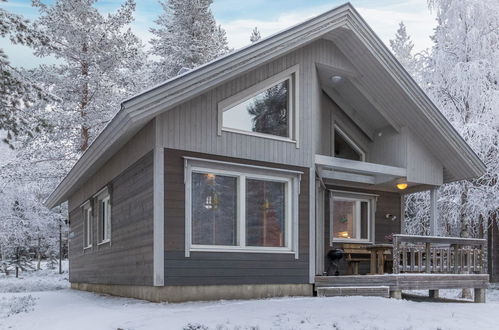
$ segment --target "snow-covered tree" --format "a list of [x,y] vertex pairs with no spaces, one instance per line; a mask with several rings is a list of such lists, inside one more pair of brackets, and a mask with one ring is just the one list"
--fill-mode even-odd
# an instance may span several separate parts
[[498,123],[499,111],[499,4],[496,0],[484,0],[480,1],[468,0],[430,0],[429,4],[431,9],[436,11],[438,24],[433,37],[434,45],[424,73],[425,86],[429,94],[448,119],[487,166],[487,173],[478,179],[467,180],[445,185],[440,190],[439,208],[444,229],[451,229],[451,234],[463,236],[478,236],[482,224],[486,227],[489,217],[499,214],[499,127]]
[[[450,0],[430,0],[429,8],[436,11],[438,25],[433,36],[434,45],[429,54],[418,59],[415,76],[420,79],[420,83],[446,117],[487,166],[487,173],[478,179],[465,180],[444,185],[439,190],[438,206],[440,218],[440,233],[455,236],[479,236],[482,229],[486,229],[489,219],[499,216],[499,12],[499,2],[492,0],[477,1],[469,0],[456,1]],[[410,194],[406,199],[406,208],[407,228],[410,233],[424,233],[424,224],[428,222],[429,212],[429,199],[426,193]],[[396,55],[402,63],[412,63],[414,59],[410,54],[410,46],[405,30],[399,29],[398,36],[392,45]],[[406,67],[411,72],[411,64]]]
[[[0,130],[4,130],[7,132],[4,141],[10,144],[14,136],[23,133],[32,134],[30,128],[36,131],[45,126],[44,121],[35,117],[25,108],[41,99],[48,99],[50,96],[45,93],[34,83],[21,74],[20,70],[11,65],[4,50],[0,47]],[[38,31],[36,27],[21,16],[9,12],[0,7],[0,37],[9,39],[13,44],[19,44],[31,47],[48,43],[47,37]],[[6,0],[0,0],[0,2],[6,2]]]
[[250,40],[253,44],[261,39],[261,35],[260,32],[256,26],[252,31],[251,35],[250,36]]
[[426,56],[425,52],[421,53],[414,53],[413,49],[414,45],[407,31],[405,24],[403,22],[399,22],[399,27],[396,33],[395,38],[390,40],[390,47],[392,51],[398,60],[404,67],[407,71],[416,81],[416,82],[421,83],[421,79],[420,75],[422,62]]
[[11,256],[20,251],[27,251],[39,257],[53,255],[58,243],[58,226],[64,221],[65,207],[48,210],[43,204],[48,196],[95,137],[117,111],[121,100],[145,87],[147,80],[138,73],[146,62],[140,41],[132,33],[128,27],[133,18],[134,1],[127,1],[114,13],[103,15],[94,7],[96,0],[58,0],[47,5],[35,0],[34,4],[40,11],[40,17],[37,21],[38,27],[51,41],[47,44],[35,45],[35,55],[40,56],[52,55],[59,60],[59,64],[41,66],[31,70],[19,70],[23,75],[57,97],[57,103],[53,100],[40,100],[25,107],[30,113],[43,118],[49,128],[43,132],[31,134],[20,134],[14,143],[15,153],[10,161],[0,166],[0,207],[4,210],[12,210],[12,205],[20,205],[17,212],[0,211],[0,226],[10,230],[0,230],[0,253]]
[[150,41],[152,48],[151,54],[159,58],[156,64],[155,76],[153,78],[155,82],[160,82],[177,75],[180,70],[184,68],[191,69],[215,59],[229,51],[226,34],[222,27],[217,25],[210,8],[213,0],[164,0],[159,3],[161,4],[163,11],[155,21],[158,27],[150,29],[155,37]]
[[67,111],[78,115],[73,117],[75,124],[79,126],[79,150],[83,152],[102,129],[119,109],[119,104],[122,99],[143,87],[137,86],[133,77],[145,61],[142,52],[143,45],[130,29],[136,3],[132,0],[126,0],[115,13],[104,15],[95,8],[96,0],[57,0],[50,5],[45,4],[38,0],[34,0],[33,5],[39,9],[40,15],[36,22],[44,34],[50,38],[50,44],[36,47],[35,56],[53,56],[60,60],[61,64],[55,67],[58,81],[53,87],[53,92],[62,99],[60,106]]

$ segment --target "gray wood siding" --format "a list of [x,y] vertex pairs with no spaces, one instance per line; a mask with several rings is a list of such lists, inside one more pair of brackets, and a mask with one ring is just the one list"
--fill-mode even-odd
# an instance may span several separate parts
[[69,198],[68,210],[71,211],[78,207],[90,197],[130,166],[146,154],[153,149],[155,135],[154,120],[150,122],[136,134],[118,151],[88,180]]
[[83,214],[80,206],[70,211],[70,231],[69,252],[70,282],[106,284],[152,285],[153,275],[152,264],[153,254],[153,156],[151,151],[111,181],[111,243],[97,245],[97,218],[94,211],[92,237],[93,244],[91,248],[83,250]]
[[[309,239],[309,200],[308,169],[306,168],[238,159],[171,149],[165,149],[165,285],[213,285],[236,284],[270,284],[293,283],[308,283]],[[299,260],[292,254],[241,253],[231,252],[191,252],[191,257],[185,258],[185,204],[184,161],[183,156],[220,160],[248,164],[297,170],[305,172],[302,176],[299,200]]]
[[441,162],[420,142],[419,137],[407,129],[405,133],[407,136],[407,180],[410,182],[414,182],[433,185],[443,185],[443,167]]
[[[401,232],[401,195],[397,193],[356,189],[341,187],[331,186],[327,188],[330,189],[358,192],[370,193],[379,195],[376,206],[375,219],[375,243],[390,243],[385,240],[386,235]],[[325,245],[325,269],[326,271],[328,267],[327,253],[331,248],[329,244],[330,240],[330,219],[328,198],[326,195],[325,212],[325,225],[324,227],[325,237],[324,241]],[[347,274],[347,262],[343,259],[340,264],[340,274],[344,275]],[[369,262],[362,262],[359,268],[361,273],[367,273],[369,270]],[[394,215],[398,218],[394,221],[385,217],[386,213]],[[333,248],[342,248],[343,244],[341,243],[335,243]]]
[[[290,53],[244,74],[208,92],[164,113],[159,118],[163,121],[164,132],[164,146],[168,148],[193,151],[226,156],[302,166],[312,166],[314,151],[313,114],[320,97],[315,63],[324,63],[348,70],[352,67],[331,41],[319,40],[296,51]],[[298,85],[299,137],[299,148],[293,143],[223,131],[221,136],[217,135],[218,114],[217,103],[257,83],[275,75],[295,65],[299,65]]]

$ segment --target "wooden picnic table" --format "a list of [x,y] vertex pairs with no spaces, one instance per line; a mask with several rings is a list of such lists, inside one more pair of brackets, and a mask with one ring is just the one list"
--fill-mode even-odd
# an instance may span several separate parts
[[374,275],[375,274],[385,274],[385,270],[384,267],[387,256],[392,254],[393,250],[393,244],[374,244],[365,246],[365,249],[369,250],[371,254],[370,261],[370,274]]

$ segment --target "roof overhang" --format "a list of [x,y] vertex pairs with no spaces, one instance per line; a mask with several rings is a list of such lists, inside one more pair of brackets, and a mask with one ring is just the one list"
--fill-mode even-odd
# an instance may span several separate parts
[[455,151],[462,159],[465,176],[449,173],[448,178],[457,179],[476,177],[484,173],[485,166],[443,116],[357,12],[349,2],[309,20],[178,76],[124,101],[121,109],[86,151],[46,201],[47,207],[53,207],[65,201],[108,160],[121,147],[148,122],[158,115],[239,75],[318,39],[334,31],[351,31],[358,41],[364,44],[389,73],[410,95],[421,109],[422,114],[440,131],[449,148]]

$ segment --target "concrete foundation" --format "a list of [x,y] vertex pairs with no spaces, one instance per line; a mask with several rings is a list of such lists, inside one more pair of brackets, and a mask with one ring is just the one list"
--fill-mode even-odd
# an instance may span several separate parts
[[79,283],[71,283],[71,288],[79,290],[107,294],[117,296],[141,299],[156,302],[177,302],[196,301],[240,299],[254,299],[289,296],[313,296],[313,285],[309,284],[269,284],[247,285],[223,285],[201,286],[144,286],[122,285],[97,284]]

